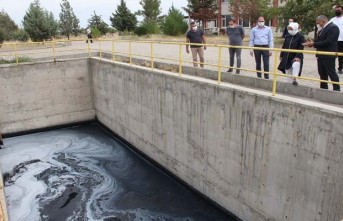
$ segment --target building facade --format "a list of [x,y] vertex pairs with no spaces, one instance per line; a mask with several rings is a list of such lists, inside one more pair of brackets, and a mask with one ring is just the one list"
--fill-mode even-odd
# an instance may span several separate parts
[[[229,0],[218,0],[218,14],[216,19],[209,21],[205,22],[204,27],[205,31],[209,34],[215,34],[226,28],[228,26],[228,22],[232,15],[232,13],[230,10],[230,5]],[[240,18],[235,18],[239,21],[239,25],[243,26],[244,28],[249,29],[251,28],[251,24],[255,21],[244,20]],[[278,7],[283,6],[286,2],[288,0],[271,0],[271,3],[273,7]],[[275,18],[269,21],[266,21],[266,25],[269,26],[274,27],[275,30],[278,25],[278,20],[276,16]]]

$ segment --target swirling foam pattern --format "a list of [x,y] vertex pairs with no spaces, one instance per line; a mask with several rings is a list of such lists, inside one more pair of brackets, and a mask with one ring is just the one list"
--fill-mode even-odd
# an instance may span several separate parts
[[82,221],[89,220],[114,221],[183,221],[200,220],[209,221],[233,219],[181,185],[130,150],[96,125],[91,125],[64,129],[5,139],[5,148],[0,150],[0,163],[5,182],[5,191],[9,207],[10,221],[30,221],[47,220],[51,221],[78,220]]

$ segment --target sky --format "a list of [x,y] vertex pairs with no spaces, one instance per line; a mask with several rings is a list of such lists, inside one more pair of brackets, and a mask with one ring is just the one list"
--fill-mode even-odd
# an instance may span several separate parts
[[[86,27],[91,14],[95,11],[97,15],[101,15],[103,20],[108,24],[110,23],[109,17],[114,13],[121,0],[68,0],[73,9],[76,15],[80,20],[80,27]],[[30,4],[34,0],[0,0],[4,4],[0,5],[0,9],[8,13],[13,20],[21,27],[23,18]],[[60,7],[62,0],[40,0],[41,6],[47,10],[53,12],[55,19],[59,19]],[[187,0],[161,0],[161,4],[162,14],[167,14],[170,7],[173,4],[175,8],[180,9],[187,5]],[[140,0],[126,0],[127,7],[132,11],[130,12],[135,12],[142,9],[139,3]]]

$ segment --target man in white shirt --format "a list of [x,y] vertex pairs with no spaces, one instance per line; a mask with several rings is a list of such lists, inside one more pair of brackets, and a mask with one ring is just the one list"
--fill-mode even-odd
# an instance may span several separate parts
[[[338,39],[338,51],[339,53],[343,53],[343,18],[342,14],[343,10],[342,6],[336,6],[335,9],[335,13],[336,17],[334,17],[329,21],[332,22],[339,27],[340,33]],[[343,56],[338,56],[338,72],[339,74],[343,74]]]

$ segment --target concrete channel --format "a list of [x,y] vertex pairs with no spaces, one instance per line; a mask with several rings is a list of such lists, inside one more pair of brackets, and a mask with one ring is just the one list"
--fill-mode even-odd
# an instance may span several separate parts
[[[4,135],[97,119],[96,120],[136,147],[145,155],[217,204],[244,220],[341,220],[343,216],[343,190],[339,187],[343,186],[343,117],[342,94],[313,88],[307,91],[292,92],[292,97],[282,93],[274,97],[269,92],[254,86],[269,88],[271,83],[263,80],[237,76],[231,78],[219,85],[213,80],[193,75],[210,75],[206,71],[180,76],[175,73],[124,64],[96,58],[81,58],[56,62],[43,62],[15,65],[3,65],[0,70],[0,120],[0,130]],[[289,91],[292,86],[280,83],[280,90]],[[329,103],[325,103],[327,96]]]

